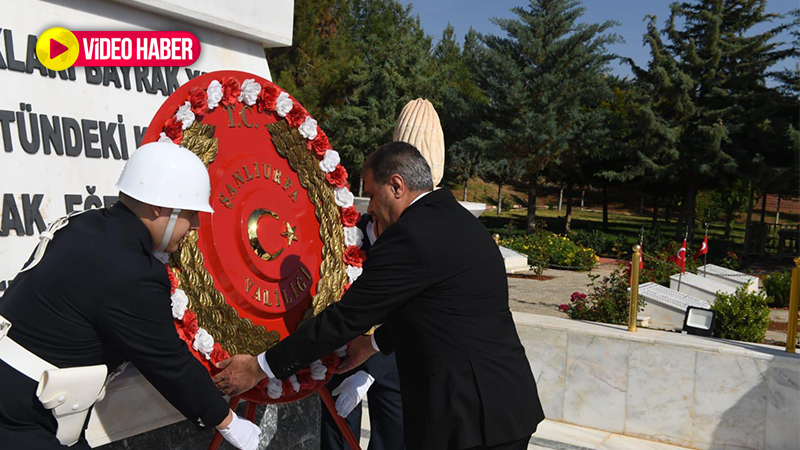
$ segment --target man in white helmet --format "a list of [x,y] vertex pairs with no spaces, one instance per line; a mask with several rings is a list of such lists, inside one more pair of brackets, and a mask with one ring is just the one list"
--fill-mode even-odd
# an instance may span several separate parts
[[216,427],[229,442],[243,450],[256,450],[261,430],[252,423],[235,415],[216,388],[205,368],[191,355],[174,328],[168,276],[163,264],[168,253],[175,251],[186,233],[199,227],[199,213],[211,213],[209,176],[203,163],[192,152],[171,143],[149,143],[138,149],[127,163],[117,184],[120,201],[114,206],[58,219],[42,234],[34,253],[0,300],[0,447],[17,450],[88,449],[83,430],[92,406],[103,394],[108,375],[129,361],[133,363],[148,380],[174,407],[200,428]]

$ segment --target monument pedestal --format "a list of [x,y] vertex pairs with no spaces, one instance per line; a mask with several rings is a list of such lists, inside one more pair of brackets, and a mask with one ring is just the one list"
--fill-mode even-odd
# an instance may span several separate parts
[[705,278],[701,276],[687,272],[681,276],[677,274],[670,276],[670,289],[672,289],[712,304],[715,302],[717,292],[721,292],[727,294],[733,294],[737,288],[721,283],[711,278]]

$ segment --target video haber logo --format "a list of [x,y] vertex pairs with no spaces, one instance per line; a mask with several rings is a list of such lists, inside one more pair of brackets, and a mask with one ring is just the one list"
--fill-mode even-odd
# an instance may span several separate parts
[[59,27],[46,30],[39,38],[36,47],[36,56],[46,68],[56,71],[61,71],[73,66],[172,66],[187,66],[193,64],[200,55],[200,42],[192,33],[181,31],[72,31]]

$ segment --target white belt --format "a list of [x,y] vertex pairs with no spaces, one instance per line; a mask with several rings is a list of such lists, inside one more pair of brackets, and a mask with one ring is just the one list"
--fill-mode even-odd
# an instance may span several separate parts
[[0,315],[0,358],[9,365],[18,371],[37,382],[40,380],[43,373],[48,370],[58,369],[53,365],[35,355],[17,343],[7,336],[8,331],[11,327],[11,323]]
[[107,367],[103,365],[59,369],[26,349],[7,336],[11,323],[0,315],[0,358],[10,366],[39,383],[36,394],[45,408],[51,410],[58,424],[56,437],[63,445],[72,446],[79,440],[86,417],[93,404],[104,396],[106,384],[119,373],[114,372],[111,377],[107,377]]

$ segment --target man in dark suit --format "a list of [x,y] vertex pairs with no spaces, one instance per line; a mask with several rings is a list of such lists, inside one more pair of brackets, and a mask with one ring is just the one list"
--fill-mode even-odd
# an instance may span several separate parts
[[[370,432],[368,450],[404,450],[404,444],[401,390],[398,369],[394,354],[385,355],[378,352],[361,365],[347,372],[334,375],[327,386],[337,398],[336,405],[337,414],[344,417],[354,436],[358,438],[361,432],[362,410],[359,405],[366,395],[369,403]],[[324,406],[321,411],[320,447],[325,450],[344,450],[349,449],[334,419]],[[364,214],[357,224],[363,235],[363,241],[361,248],[369,256],[369,252],[379,233],[370,215]]]
[[[383,232],[371,250],[362,274],[337,304],[330,306],[271,349],[255,357],[243,355],[219,364],[228,369],[214,379],[225,394],[249,389],[266,376],[284,378],[353,339],[343,370],[348,370],[378,351],[396,354],[401,381],[406,447],[413,450],[474,449],[523,449],[544,417],[533,376],[508,308],[507,280],[500,251],[483,225],[455,200],[447,189],[432,191],[431,170],[414,146],[395,141],[378,149],[365,163],[362,172],[366,194],[370,197],[369,211]],[[362,336],[372,325],[384,323],[371,338]]]
[[[190,151],[170,143],[150,143],[139,148],[128,161],[117,185],[121,201],[108,209],[93,210],[56,221],[41,238],[41,243],[0,301],[0,448],[14,450],[90,449],[83,432],[85,421],[109,372],[129,360],[174,407],[201,429],[217,427],[226,439],[240,449],[256,450],[260,431],[253,423],[237,417],[212,383],[208,372],[190,353],[175,329],[170,296],[170,284],[164,264],[167,253],[175,251],[185,235],[199,226],[198,213],[213,211],[209,205],[210,183],[204,163]],[[79,372],[79,376],[68,376],[66,382],[61,374]],[[51,398],[43,394],[52,388],[55,393]]]

